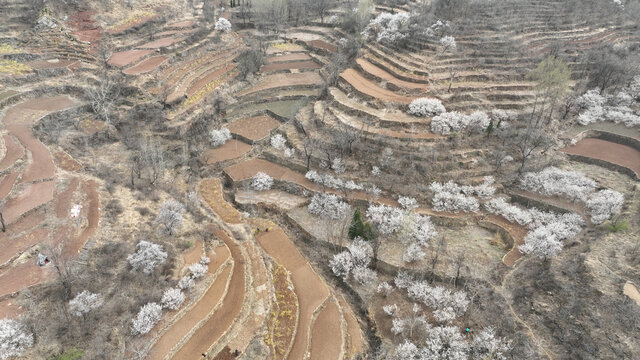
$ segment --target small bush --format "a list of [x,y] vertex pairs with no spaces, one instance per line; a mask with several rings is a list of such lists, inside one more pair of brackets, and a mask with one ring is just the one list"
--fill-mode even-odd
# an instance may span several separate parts
[[616,219],[610,222],[605,225],[605,228],[611,232],[627,231],[628,227],[628,222],[625,220],[617,219],[616,217]]
[[54,357],[53,360],[77,360],[81,359],[84,355],[83,351],[75,347],[72,347],[72,348],[65,351],[61,354]]

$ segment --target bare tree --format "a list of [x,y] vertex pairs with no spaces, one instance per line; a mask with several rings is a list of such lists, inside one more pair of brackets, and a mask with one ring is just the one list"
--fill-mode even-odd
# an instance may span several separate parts
[[442,256],[446,253],[446,249],[447,241],[445,236],[441,236],[430,248],[430,253],[429,260],[431,268],[431,280],[432,282],[435,274],[435,269],[440,261]]
[[324,23],[324,20],[326,13],[334,4],[333,0],[315,0],[311,2],[312,9],[316,14],[316,15],[320,17],[321,21],[321,23]]
[[120,95],[122,86],[122,77],[117,74],[111,74],[106,71],[102,71],[94,87],[90,88],[87,92],[93,112],[107,124],[107,130],[111,124],[112,126],[113,113]]
[[316,143],[312,138],[307,136],[304,140],[303,143],[303,149],[305,157],[306,163],[306,168],[308,172],[310,169],[310,163],[313,153],[313,152],[316,147]]

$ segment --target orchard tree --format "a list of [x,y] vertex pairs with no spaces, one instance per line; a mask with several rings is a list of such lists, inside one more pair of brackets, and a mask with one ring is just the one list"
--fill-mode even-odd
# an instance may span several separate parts
[[162,307],[166,309],[177,310],[183,303],[185,299],[184,293],[180,289],[174,288],[170,288],[165,290],[162,297],[161,301]]
[[20,323],[14,320],[5,318],[0,320],[0,359],[5,360],[14,357],[20,356],[25,350],[33,345],[34,341],[33,334],[28,333],[25,331]]
[[137,251],[134,253],[127,256],[127,259],[134,272],[141,271],[146,275],[152,274],[154,270],[157,266],[162,264],[166,261],[168,254],[163,250],[162,246],[142,239],[137,245]]
[[169,235],[173,235],[182,227],[183,219],[184,205],[176,200],[170,199],[163,203],[161,208],[155,220],[155,222],[163,228],[163,232]]
[[267,174],[263,172],[259,172],[257,173],[252,178],[251,186],[254,190],[261,191],[270,190],[272,187],[274,182],[272,177]]
[[162,314],[162,306],[154,302],[151,302],[144,305],[140,310],[137,315],[132,321],[132,326],[131,328],[134,335],[143,335],[147,333],[161,320]]
[[571,71],[567,65],[560,59],[553,56],[549,56],[542,61],[537,67],[528,74],[528,78],[536,83],[535,89],[536,93],[535,101],[529,121],[529,125],[536,129],[549,122],[554,111],[556,103],[562,100],[569,89],[571,77]]
[[93,293],[85,290],[76,295],[76,297],[69,301],[69,310],[71,314],[78,317],[82,317],[86,319],[86,314],[91,311],[100,307],[103,305],[103,300],[101,294]]

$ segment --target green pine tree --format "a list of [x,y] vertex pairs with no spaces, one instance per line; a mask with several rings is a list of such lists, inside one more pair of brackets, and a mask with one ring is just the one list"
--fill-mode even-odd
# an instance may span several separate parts
[[352,218],[351,224],[349,228],[348,234],[349,238],[353,240],[354,239],[359,236],[362,236],[364,229],[365,226],[362,219],[361,212],[359,208],[356,208],[356,209]]

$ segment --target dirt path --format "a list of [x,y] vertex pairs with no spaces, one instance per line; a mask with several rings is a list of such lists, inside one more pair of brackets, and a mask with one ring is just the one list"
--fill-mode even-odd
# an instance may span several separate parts
[[359,92],[379,100],[399,103],[404,104],[409,104],[415,98],[398,95],[391,91],[380,87],[375,83],[363,76],[354,69],[349,68],[342,73],[340,77],[352,86]]
[[528,231],[525,227],[518,224],[511,223],[502,217],[495,215],[487,215],[484,220],[492,223],[502,228],[510,234],[514,242],[512,249],[503,256],[502,260],[505,265],[509,267],[513,267],[518,259],[520,259],[523,255],[517,247],[524,244],[524,239]]
[[233,122],[226,127],[231,133],[240,135],[241,136],[252,141],[258,141],[268,136],[271,130],[279,126],[280,122],[267,115],[259,116],[241,119]]
[[7,226],[19,219],[23,214],[31,210],[52,200],[55,188],[54,181],[45,181],[27,185],[25,190],[18,196],[7,201],[3,209],[3,215]]
[[428,89],[430,85],[422,83],[415,83],[398,79],[393,75],[371,63],[363,58],[358,58],[356,62],[364,71],[395,85],[399,87],[410,89],[420,89],[424,90]]
[[222,304],[214,313],[189,339],[172,358],[177,360],[188,359],[203,353],[207,353],[211,345],[215,344],[218,340],[230,327],[242,309],[245,293],[245,259],[238,245],[221,230],[218,230],[214,232],[228,247],[235,265],[232,272],[227,292],[223,300]]
[[87,226],[82,231],[78,237],[76,237],[71,241],[65,244],[63,251],[63,257],[70,258],[76,256],[90,237],[94,234],[98,226],[100,215],[99,210],[100,204],[99,195],[97,189],[97,184],[94,180],[91,180],[83,182],[83,189],[87,197],[88,205],[84,205],[88,210],[86,215],[87,219]]
[[164,63],[168,58],[167,56],[155,56],[147,59],[133,66],[123,70],[123,73],[130,75],[137,75],[149,72],[155,69]]
[[56,216],[60,219],[64,219],[70,217],[71,202],[74,194],[79,184],[79,178],[74,177],[69,183],[64,191],[56,194]]
[[[150,350],[147,360],[162,360],[202,319],[209,315],[219,302],[224,294],[231,272],[232,265],[227,267],[221,271],[211,285],[206,291],[202,298],[166,331],[154,344]],[[213,274],[226,262],[229,256],[229,250],[225,247],[218,247],[216,250],[216,255],[209,265],[209,274]]]
[[640,151],[628,146],[615,143],[604,140],[593,138],[585,138],[575,145],[564,148],[560,151],[570,154],[579,155],[602,160],[628,168],[635,172],[637,176],[640,176]]
[[324,301],[329,295],[329,291],[323,281],[314,271],[287,236],[282,229],[278,228],[274,226],[268,231],[262,231],[256,234],[256,238],[261,246],[274,260],[282,265],[290,271],[295,293],[298,297],[299,305],[299,317],[296,336],[288,358],[292,360],[303,359],[305,353],[308,345],[307,341],[310,330],[311,320],[313,313]]
[[338,307],[333,300],[329,300],[328,304],[321,310],[313,324],[311,333],[310,360],[316,360],[341,359],[343,347],[343,336],[341,326],[341,315]]
[[4,142],[6,147],[6,152],[4,157],[0,163],[0,172],[14,165],[16,161],[24,156],[24,149],[8,135],[3,135]]

